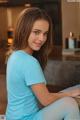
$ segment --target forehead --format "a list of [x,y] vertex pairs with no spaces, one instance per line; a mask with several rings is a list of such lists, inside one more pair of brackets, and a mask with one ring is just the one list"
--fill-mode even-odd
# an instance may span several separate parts
[[40,19],[42,20],[36,20],[33,25],[32,29],[36,29],[48,31],[49,27],[49,25],[48,21],[44,20]]

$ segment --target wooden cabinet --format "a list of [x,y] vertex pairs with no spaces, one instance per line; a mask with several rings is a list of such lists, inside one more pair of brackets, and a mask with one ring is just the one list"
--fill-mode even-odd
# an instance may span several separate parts
[[1,74],[0,75],[0,114],[5,114],[6,107],[7,103],[7,99],[6,86],[6,80],[5,75]]

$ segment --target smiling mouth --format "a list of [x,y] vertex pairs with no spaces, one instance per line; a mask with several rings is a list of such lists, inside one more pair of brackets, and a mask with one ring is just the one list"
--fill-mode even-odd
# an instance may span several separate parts
[[34,44],[38,47],[41,47],[43,45],[40,43],[36,43]]

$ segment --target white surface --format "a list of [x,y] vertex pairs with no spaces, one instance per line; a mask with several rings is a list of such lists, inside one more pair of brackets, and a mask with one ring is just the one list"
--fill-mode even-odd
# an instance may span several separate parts
[[0,115],[0,120],[6,120],[5,117],[5,115]]

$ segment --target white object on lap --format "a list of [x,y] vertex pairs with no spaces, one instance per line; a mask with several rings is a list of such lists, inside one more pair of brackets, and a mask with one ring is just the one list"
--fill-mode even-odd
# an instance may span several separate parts
[[0,115],[0,120],[6,120],[5,117],[5,115]]

